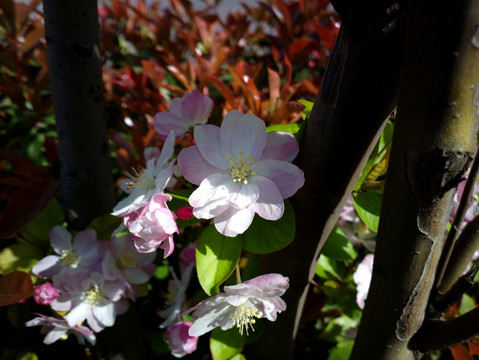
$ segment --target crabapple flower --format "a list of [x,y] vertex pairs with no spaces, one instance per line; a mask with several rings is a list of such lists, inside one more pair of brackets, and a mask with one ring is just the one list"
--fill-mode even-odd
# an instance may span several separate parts
[[92,330],[85,326],[78,325],[70,326],[66,320],[46,316],[39,314],[39,316],[25,323],[25,326],[29,327],[36,326],[42,326],[40,332],[45,335],[44,343],[48,345],[53,343],[60,339],[66,339],[69,334],[73,334],[77,337],[79,344],[85,344],[85,339],[95,346],[96,338]]
[[101,259],[101,255],[97,246],[97,239],[96,232],[92,229],[87,229],[77,233],[72,242],[72,235],[62,226],[59,225],[52,228],[50,232],[50,240],[52,248],[57,255],[50,255],[42,259],[32,268],[32,272],[39,277],[44,278],[52,279],[54,288],[62,290],[67,286],[71,278],[83,279],[87,277],[92,270],[100,270]]
[[176,215],[168,209],[166,202],[172,199],[170,195],[162,193],[153,195],[150,202],[140,211],[131,213],[124,217],[124,222],[133,236],[134,243],[138,251],[144,253],[152,252],[159,248],[164,249],[164,259],[174,251],[173,234],[179,232],[176,222]]
[[172,355],[176,357],[176,358],[180,358],[195,351],[197,346],[198,337],[189,335],[188,332],[192,325],[192,322],[178,322],[166,330],[165,339],[169,342],[168,344]]
[[173,154],[175,137],[172,131],[165,141],[160,155],[156,157],[152,157],[147,160],[145,168],[134,170],[132,174],[127,173],[129,180],[124,181],[120,185],[125,192],[129,194],[128,197],[120,201],[113,209],[112,215],[116,216],[123,217],[146,206],[153,196],[158,193],[163,193],[173,174],[173,170],[174,160],[168,161]]
[[374,256],[373,254],[367,254],[357,268],[353,275],[353,279],[357,287],[357,291],[356,302],[361,309],[364,308],[370,285],[372,275]]
[[213,102],[209,96],[205,96],[197,90],[193,90],[192,92],[186,94],[181,98],[176,98],[171,101],[169,112],[161,112],[156,114],[154,118],[154,126],[156,130],[160,135],[160,138],[164,139],[172,130],[175,134],[177,139],[181,138],[191,128],[197,125],[205,125],[213,107]]
[[284,199],[293,195],[304,183],[304,174],[299,168],[291,163],[299,151],[299,146],[293,135],[282,132],[266,132],[265,125],[261,119],[252,114],[245,115],[238,111],[231,111],[226,115],[220,128],[214,125],[195,126],[194,137],[197,145],[183,149],[178,156],[178,164],[183,175],[189,182],[200,186],[188,197],[195,217],[205,219],[214,218],[215,227],[221,234],[232,237],[242,233],[251,225],[255,213],[266,220],[278,220],[284,213]]
[[[468,208],[464,217],[463,223],[461,224],[461,228],[463,228],[467,222],[471,222],[479,213],[479,201],[476,197],[479,193],[479,180],[476,179],[472,193],[473,197],[472,201],[469,204]],[[452,209],[450,216],[450,222],[452,223],[454,219],[456,213],[465,188],[466,181],[462,181],[457,187],[457,191],[454,197]]]
[[58,291],[50,282],[46,282],[46,283],[36,286],[34,290],[34,299],[37,304],[42,305],[49,305],[53,300],[59,296],[59,292]]
[[135,300],[134,291],[130,284],[141,284],[147,282],[155,270],[156,266],[152,263],[156,256],[156,252],[146,253],[138,253],[132,240],[132,236],[129,234],[118,238],[114,237],[107,243],[109,246],[105,253],[102,265],[103,273],[105,279],[110,281],[121,280],[125,281],[127,292]]
[[279,274],[265,274],[236,285],[224,287],[224,292],[203,301],[186,312],[194,311],[193,316],[196,319],[189,331],[189,336],[201,336],[219,326],[224,331],[235,326],[239,329],[240,334],[246,333],[247,335],[250,328],[254,331],[253,325],[257,318],[261,318],[265,317],[271,321],[275,321],[277,317],[277,313],[286,310],[286,303],[280,298],[289,287],[289,279]]
[[165,319],[160,325],[160,328],[165,328],[170,326],[174,324],[180,320],[180,315],[182,306],[185,300],[186,289],[187,289],[191,276],[192,271],[195,265],[194,263],[190,263],[184,270],[181,276],[181,280],[179,280],[174,271],[173,268],[169,268],[174,279],[169,280],[168,287],[168,297],[167,301],[168,307],[165,309],[158,312],[158,316]]
[[70,311],[64,318],[71,327],[81,323],[86,320],[91,329],[96,332],[102,331],[106,327],[113,326],[116,318],[117,311],[115,303],[121,299],[124,292],[124,283],[121,281],[105,281],[100,273],[94,272],[89,277],[80,282],[71,281],[69,291],[63,293],[51,303],[52,309],[56,311]]

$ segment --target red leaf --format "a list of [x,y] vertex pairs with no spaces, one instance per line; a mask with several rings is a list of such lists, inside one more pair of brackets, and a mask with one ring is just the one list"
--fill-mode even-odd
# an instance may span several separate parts
[[468,350],[467,347],[462,344],[459,344],[449,348],[454,359],[455,360],[474,360],[473,356],[470,355]]
[[28,273],[20,271],[15,271],[0,277],[0,306],[5,306],[14,304],[33,295],[34,291],[32,281]]
[[471,356],[478,355],[479,353],[479,338],[475,338],[467,341],[469,349],[469,353]]
[[38,180],[32,182],[16,191],[11,197],[0,217],[0,238],[7,238],[12,236],[39,213],[48,203],[55,194],[58,188],[59,182],[58,180]]

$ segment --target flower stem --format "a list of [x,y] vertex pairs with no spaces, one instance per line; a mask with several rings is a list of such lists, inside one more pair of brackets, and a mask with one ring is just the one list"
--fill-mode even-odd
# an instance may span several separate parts
[[238,284],[242,283],[241,278],[240,270],[239,265],[240,264],[237,264],[235,270],[236,268],[236,274],[237,284]]

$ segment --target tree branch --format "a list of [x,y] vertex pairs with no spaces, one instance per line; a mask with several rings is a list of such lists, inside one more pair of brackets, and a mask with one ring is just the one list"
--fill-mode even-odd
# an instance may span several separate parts
[[[288,306],[287,311],[280,315],[275,323],[268,323],[264,334],[259,341],[251,345],[247,355],[247,359],[284,359],[292,356],[294,339],[297,333],[304,304],[310,282],[314,275],[319,254],[337,221],[340,212],[351,192],[396,102],[402,44],[402,30],[394,25],[383,31],[386,17],[386,8],[381,8],[383,17],[372,17],[366,5],[357,16],[364,17],[361,23],[341,30],[319,93],[317,97],[302,140],[300,153],[295,163],[305,172],[305,184],[292,199],[296,217],[296,236],[292,244],[281,251],[262,257],[262,273],[279,272],[290,278],[290,287],[283,297]],[[354,26],[366,27],[359,36]],[[374,31],[369,31],[372,23]]]
[[476,336],[479,335],[479,308],[476,308],[461,316],[449,321],[435,320],[429,320],[425,321],[421,328],[411,340],[411,349],[424,353],[435,350],[439,350],[458,344]]
[[44,9],[47,49],[50,77],[59,143],[62,181],[60,186],[61,202],[70,225],[77,229],[82,229],[95,217],[101,214],[110,212],[114,204],[113,182],[104,107],[101,59],[98,48],[99,32],[97,5],[96,0],[69,1],[57,0],[43,0]]

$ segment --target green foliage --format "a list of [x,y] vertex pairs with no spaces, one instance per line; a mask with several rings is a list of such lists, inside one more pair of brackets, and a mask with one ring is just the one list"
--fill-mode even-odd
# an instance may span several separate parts
[[375,232],[378,231],[380,211],[381,210],[382,194],[377,193],[372,191],[366,191],[353,194],[353,200],[355,208],[362,221],[366,224],[369,229]]
[[204,291],[209,295],[214,295],[219,293],[219,286],[228,278],[235,268],[240,258],[241,252],[241,239],[238,237],[233,238],[225,236],[219,233],[213,225],[209,225],[202,233],[198,242],[196,250],[196,256],[198,279]]
[[39,259],[43,258],[43,251],[38,247],[32,244],[25,242],[20,243],[15,243],[11,245],[4,248],[0,253],[0,274],[6,274],[16,270],[20,270],[22,271],[29,272]]
[[27,240],[35,244],[46,246],[49,244],[49,233],[51,228],[62,223],[64,218],[63,211],[59,202],[56,198],[52,198],[46,207],[28,223],[20,230],[21,236]]
[[269,221],[255,215],[253,222],[246,232],[241,236],[243,240],[243,248],[251,253],[262,254],[276,251],[285,247],[294,240],[295,226],[294,211],[289,200],[284,200],[285,208],[283,216],[279,220],[273,221]]
[[341,228],[336,226],[332,232],[328,240],[323,248],[322,254],[332,259],[339,260],[351,260],[356,258],[357,254],[352,244],[341,229]]
[[224,331],[218,328],[214,329],[211,334],[210,341],[210,349],[212,356],[213,360],[226,360],[230,359],[238,354],[242,349],[244,345],[245,341],[245,336],[240,335],[237,328],[233,327],[234,328]]

